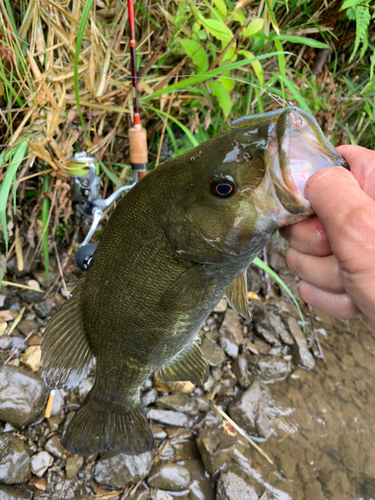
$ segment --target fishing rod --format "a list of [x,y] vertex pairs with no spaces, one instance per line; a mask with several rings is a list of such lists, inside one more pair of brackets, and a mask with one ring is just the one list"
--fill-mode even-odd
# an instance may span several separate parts
[[134,92],[133,103],[133,124],[128,128],[130,160],[133,172],[133,184],[120,187],[108,199],[102,199],[100,193],[100,178],[97,174],[97,164],[99,160],[96,156],[81,152],[75,153],[70,166],[79,164],[84,170],[81,175],[75,175],[73,186],[74,191],[73,198],[80,200],[77,204],[78,211],[83,215],[92,218],[91,226],[89,231],[76,254],[76,264],[81,270],[86,271],[97,246],[89,243],[100,221],[104,211],[119,197],[121,193],[131,188],[142,178],[146,175],[148,162],[147,139],[146,129],[142,127],[140,117],[138,91],[138,82],[136,58],[135,21],[133,0],[128,0],[128,12],[130,43],[131,72],[132,86]]

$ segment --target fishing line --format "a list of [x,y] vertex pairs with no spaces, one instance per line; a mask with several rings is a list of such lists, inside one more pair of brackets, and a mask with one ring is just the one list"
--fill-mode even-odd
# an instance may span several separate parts
[[[240,83],[243,83],[250,86],[255,87],[263,91],[280,105],[284,107],[289,106],[293,106],[293,103],[286,101],[276,94],[269,91],[265,88],[240,78],[230,77],[217,75],[197,74],[191,74],[187,75],[176,75],[175,78],[181,79],[195,77],[209,77],[213,79],[224,79]],[[169,77],[168,75],[156,76],[134,77],[130,74],[125,77],[128,81],[134,81],[161,80]],[[8,33],[29,47],[32,48],[30,44],[18,36],[3,24],[0,21],[0,26],[4,28]],[[118,68],[112,72],[102,72],[98,70],[94,70],[87,67],[85,71],[91,72],[108,76],[114,75],[115,73],[124,68]],[[63,67],[56,66],[57,69],[63,69],[67,67],[82,69],[82,66],[78,66],[72,63],[65,63]],[[46,51],[33,55],[36,57],[47,53],[48,49]],[[50,56],[51,59],[55,62],[61,59]],[[0,40],[0,42],[7,46],[8,45]]]

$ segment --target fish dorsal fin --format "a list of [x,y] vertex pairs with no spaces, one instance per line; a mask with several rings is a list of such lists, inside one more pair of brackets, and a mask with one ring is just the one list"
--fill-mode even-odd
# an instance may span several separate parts
[[169,286],[161,298],[159,303],[161,308],[169,312],[176,313],[185,312],[195,306],[202,302],[210,291],[213,284],[213,278],[208,276],[203,265],[197,264],[181,274],[177,280]]
[[80,308],[80,304],[81,290],[84,279],[83,277],[77,282],[77,286],[73,292],[72,296],[52,318],[49,323],[44,333],[41,346],[42,356],[43,375],[47,385],[50,389],[59,388],[68,388],[77,386],[83,378],[88,375],[93,357],[84,329]]
[[169,364],[158,370],[157,375],[163,382],[184,381],[189,381],[196,385],[202,385],[207,379],[209,374],[208,365],[204,358],[201,350],[198,344],[195,341],[194,343],[173,359]]
[[246,271],[236,277],[230,284],[227,288],[225,293],[230,306],[239,314],[245,318],[250,319],[248,308],[247,285],[247,280]]

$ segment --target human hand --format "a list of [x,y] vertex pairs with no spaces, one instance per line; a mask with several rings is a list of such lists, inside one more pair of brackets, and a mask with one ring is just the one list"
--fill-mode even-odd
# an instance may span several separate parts
[[290,247],[286,253],[287,264],[301,279],[299,290],[301,297],[309,304],[339,319],[346,320],[364,313],[371,326],[375,329],[375,152],[356,146],[342,146],[337,149],[350,166],[350,172],[342,168],[329,168],[318,171],[306,182],[305,195],[317,215],[296,224],[281,229],[282,236],[288,240]]

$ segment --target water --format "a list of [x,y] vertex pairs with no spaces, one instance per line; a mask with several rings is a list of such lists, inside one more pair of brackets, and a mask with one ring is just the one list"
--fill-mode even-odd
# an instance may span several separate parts
[[320,332],[319,336],[324,353],[324,360],[318,360],[315,369],[309,372],[298,368],[289,379],[266,387],[267,412],[272,422],[272,435],[262,446],[275,463],[271,466],[258,454],[252,453],[252,463],[248,464],[248,472],[259,485],[263,484],[265,493],[262,499],[293,500],[367,500],[375,498],[375,334],[361,317],[346,323],[337,321],[318,312],[322,322],[315,321],[315,326]]

